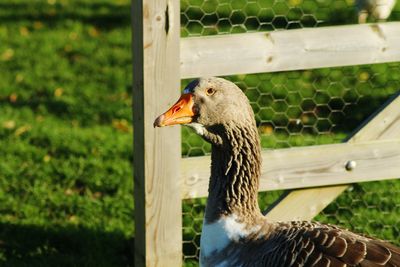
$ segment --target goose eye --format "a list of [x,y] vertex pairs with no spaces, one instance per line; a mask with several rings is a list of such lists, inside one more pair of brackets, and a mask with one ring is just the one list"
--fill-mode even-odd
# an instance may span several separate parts
[[208,88],[206,92],[207,95],[210,96],[214,94],[215,92],[216,91],[212,88]]

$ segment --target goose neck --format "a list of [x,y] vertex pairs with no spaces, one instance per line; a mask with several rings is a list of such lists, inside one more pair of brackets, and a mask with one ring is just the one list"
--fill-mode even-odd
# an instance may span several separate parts
[[251,122],[251,127],[236,125],[225,125],[225,130],[223,136],[224,141],[222,146],[218,145],[212,146],[212,152],[211,177],[209,187],[209,197],[206,212],[206,221],[212,221],[219,219],[221,216],[233,214],[241,218],[248,218],[251,220],[261,216],[257,200],[257,196],[259,183],[261,159],[259,138],[255,122]]

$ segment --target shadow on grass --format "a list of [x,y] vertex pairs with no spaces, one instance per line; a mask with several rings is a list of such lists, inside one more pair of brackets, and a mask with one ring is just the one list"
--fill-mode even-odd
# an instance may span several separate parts
[[95,25],[101,29],[105,30],[127,25],[130,26],[130,4],[119,5],[108,3],[86,3],[72,4],[65,6],[58,4],[51,6],[44,2],[24,2],[20,3],[0,3],[0,19],[3,23],[19,21],[33,21],[37,20],[47,24],[49,26],[57,24],[58,22],[65,23],[65,20],[72,20]]
[[126,238],[121,232],[112,232],[108,233],[101,231],[93,230],[80,227],[42,227],[30,225],[20,225],[5,223],[0,223],[0,265],[17,267],[24,266],[133,266],[133,248],[134,240]]

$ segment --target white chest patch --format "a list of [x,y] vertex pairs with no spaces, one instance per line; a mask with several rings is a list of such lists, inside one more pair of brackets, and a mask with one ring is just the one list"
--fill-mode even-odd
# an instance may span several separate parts
[[204,222],[202,230],[201,241],[200,240],[201,252],[200,259],[209,257],[212,253],[217,252],[222,250],[229,245],[229,243],[237,241],[260,229],[260,227],[253,227],[249,230],[247,229],[245,224],[238,222],[237,217],[234,213],[232,215],[224,217],[213,223]]
[[191,123],[187,125],[192,128],[198,135],[203,136],[205,131],[205,129],[203,125],[199,123]]

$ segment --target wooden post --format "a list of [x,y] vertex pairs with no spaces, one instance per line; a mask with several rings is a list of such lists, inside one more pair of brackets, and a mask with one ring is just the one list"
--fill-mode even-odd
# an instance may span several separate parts
[[154,129],[153,122],[157,115],[163,112],[178,99],[180,83],[179,60],[179,47],[180,31],[179,0],[132,0],[133,77],[133,113],[134,135],[134,180],[135,214],[135,266],[182,266],[182,258],[181,199],[179,181],[181,151],[180,132],[180,126]]

